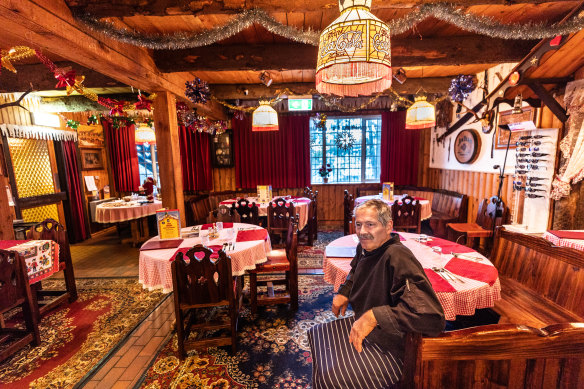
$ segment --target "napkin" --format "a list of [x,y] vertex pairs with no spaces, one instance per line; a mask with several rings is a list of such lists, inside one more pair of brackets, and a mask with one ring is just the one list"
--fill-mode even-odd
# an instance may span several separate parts
[[183,241],[183,239],[173,239],[171,240],[153,240],[145,243],[140,249],[140,251],[163,249],[176,248],[180,246],[180,245]]
[[[213,250],[214,251],[210,256],[210,258],[218,258],[218,251],[222,249],[223,246],[219,245],[211,245],[206,247]],[[181,252],[184,254],[192,248],[193,247],[185,247],[177,250],[174,254],[170,260],[170,262],[174,261],[178,253]],[[204,256],[202,252],[195,253],[195,257],[201,260]]]
[[570,239],[584,240],[584,231],[580,231],[560,230],[549,230],[548,232],[554,235],[559,238]]
[[325,248],[326,257],[331,258],[353,258],[356,253],[356,246],[330,246],[330,245]]
[[432,237],[432,241],[430,241],[428,245],[441,247],[443,254],[449,254],[453,252],[456,253],[471,253],[476,251],[473,249],[463,245],[455,243],[451,241],[439,238]]
[[[201,226],[201,230],[205,230],[213,227],[213,224],[211,223],[207,223],[209,224],[204,224]],[[233,227],[233,223],[231,222],[223,222],[223,228],[231,228]]]
[[498,277],[498,270],[493,266],[486,265],[463,259],[454,257],[448,263],[444,268],[456,274],[468,278],[484,282],[492,286]]
[[424,271],[430,281],[435,292],[456,292],[456,289],[447,281],[438,274],[432,270],[424,268]]
[[263,229],[256,229],[254,230],[250,230],[238,231],[236,239],[236,242],[240,242],[260,240],[264,240],[266,239],[268,235],[267,230]]
[[0,242],[0,249],[6,250],[14,246],[16,246],[24,243],[28,241],[24,240],[3,240],[1,241]]

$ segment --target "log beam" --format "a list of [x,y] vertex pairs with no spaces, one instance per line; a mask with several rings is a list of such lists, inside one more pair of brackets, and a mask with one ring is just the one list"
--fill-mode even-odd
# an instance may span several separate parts
[[[165,72],[200,71],[271,70],[275,71],[288,70],[311,70],[316,68],[318,48],[314,46],[292,43],[288,44],[260,44],[212,45],[199,48],[175,50],[159,50],[154,52],[154,59],[158,68]],[[392,39],[392,67],[418,66],[442,66],[472,64],[516,62],[523,58],[538,41],[525,41],[497,39],[481,36],[456,36],[456,45],[449,39],[442,38],[412,39]]]

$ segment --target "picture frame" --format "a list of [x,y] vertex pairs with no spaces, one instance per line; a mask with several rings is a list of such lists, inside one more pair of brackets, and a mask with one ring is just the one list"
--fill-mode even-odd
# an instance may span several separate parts
[[234,166],[233,145],[233,135],[231,131],[227,131],[223,133],[215,135],[211,142],[212,152],[212,161],[214,167],[230,167]]
[[516,148],[516,143],[520,137],[528,134],[531,130],[524,130],[512,131],[510,135],[508,131],[501,131],[499,125],[522,122],[528,121],[532,121],[537,128],[536,120],[538,109],[528,106],[522,108],[522,114],[513,114],[513,110],[500,111],[497,116],[497,121],[495,137],[495,149],[506,149],[509,136],[511,136],[511,140],[509,146],[511,148]]
[[102,149],[98,148],[84,148],[80,149],[81,157],[81,166],[82,170],[103,170],[104,168],[102,156]]

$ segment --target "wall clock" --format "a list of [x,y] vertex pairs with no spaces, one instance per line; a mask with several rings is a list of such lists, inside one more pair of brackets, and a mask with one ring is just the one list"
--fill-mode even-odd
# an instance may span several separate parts
[[477,159],[479,154],[480,154],[481,142],[480,134],[476,130],[472,129],[467,129],[460,132],[455,139],[454,152],[455,157],[459,163],[464,164],[468,164],[473,163]]

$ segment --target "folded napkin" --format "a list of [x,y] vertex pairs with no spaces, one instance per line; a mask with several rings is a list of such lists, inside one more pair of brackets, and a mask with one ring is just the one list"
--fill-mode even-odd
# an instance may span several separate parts
[[549,230],[548,232],[554,235],[559,238],[569,239],[584,240],[584,231],[580,231],[560,230]]
[[[214,251],[210,256],[210,258],[218,258],[218,251],[222,249],[223,246],[219,245],[211,245],[206,247],[213,250]],[[170,260],[170,262],[174,261],[178,253],[181,252],[184,254],[192,248],[193,247],[185,247],[177,250],[174,254]],[[197,252],[199,253],[195,253],[195,257],[201,260],[204,256],[202,252]]]
[[443,254],[449,254],[453,252],[456,253],[471,253],[476,251],[471,248],[448,240],[432,237],[432,241],[429,241],[427,245],[432,246],[438,246],[442,248]]
[[291,200],[295,203],[310,203],[311,200],[307,198],[294,198]]
[[263,229],[256,229],[254,230],[248,230],[238,231],[236,239],[236,242],[242,242],[260,240],[265,240],[268,236],[267,230]]
[[154,240],[144,243],[140,249],[140,251],[163,249],[175,248],[179,247],[183,240],[184,239],[173,239],[169,240]]
[[[213,227],[213,224],[211,223],[207,223],[209,224],[204,224],[201,226],[201,230],[205,230]],[[223,228],[231,228],[233,227],[233,223],[231,222],[223,222]]]
[[328,245],[325,250],[326,256],[328,258],[353,258],[356,253],[356,246],[334,246]]
[[1,240],[0,243],[0,249],[6,250],[14,246],[22,244],[28,241],[24,240]]
[[432,270],[424,268],[424,271],[430,281],[435,292],[456,292],[456,289],[448,282],[438,274]]
[[498,270],[493,266],[486,265],[463,259],[454,257],[448,263],[444,268],[456,274],[468,278],[484,282],[492,286],[498,277]]

